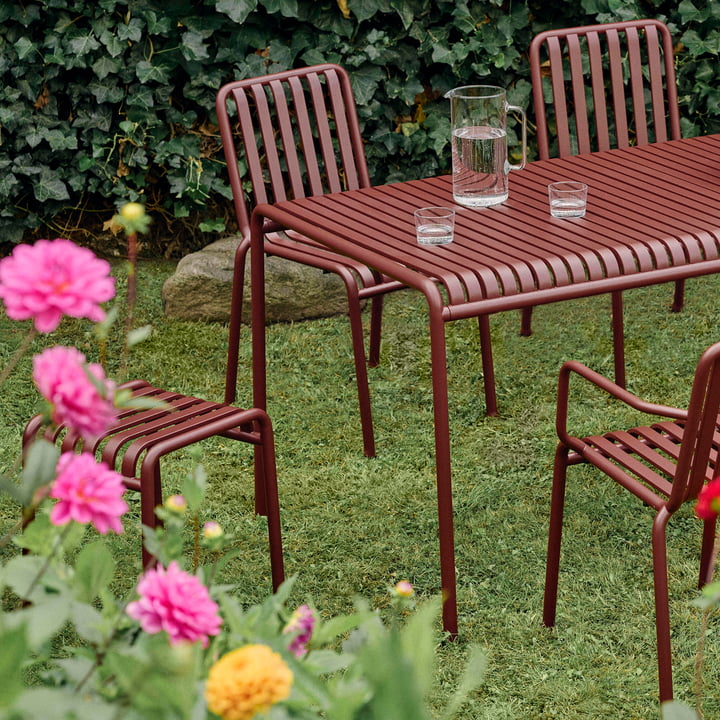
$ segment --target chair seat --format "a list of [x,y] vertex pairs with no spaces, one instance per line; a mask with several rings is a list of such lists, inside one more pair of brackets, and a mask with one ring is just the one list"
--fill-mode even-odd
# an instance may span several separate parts
[[[577,455],[568,457],[569,464],[583,460],[603,470],[615,480],[655,508],[659,508],[670,495],[680,452],[685,433],[685,421],[665,421],[646,426],[640,426],[624,431],[618,431],[583,438],[571,447]],[[710,462],[706,474],[707,482],[712,479],[720,443],[720,433],[716,432],[710,456]],[[648,494],[642,488],[649,490],[653,494]]]
[[292,231],[284,231],[265,234],[265,249],[268,254],[275,255],[337,273],[340,267],[346,268],[352,271],[358,280],[358,293],[361,298],[402,289],[406,287],[403,283],[393,280],[387,276],[372,271],[367,265],[336,253],[308,237]]

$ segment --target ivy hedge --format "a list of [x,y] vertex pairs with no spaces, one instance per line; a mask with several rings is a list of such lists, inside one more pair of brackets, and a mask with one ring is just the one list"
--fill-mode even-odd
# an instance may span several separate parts
[[157,220],[154,253],[180,254],[214,239],[219,231],[232,228],[229,194],[214,117],[214,97],[219,86],[232,79],[328,61],[343,65],[352,73],[373,181],[389,182],[447,171],[449,163],[449,110],[443,93],[458,85],[484,83],[507,87],[511,103],[530,107],[527,50],[532,36],[546,28],[652,16],[667,21],[677,42],[677,66],[684,135],[720,132],[720,3],[708,0],[345,0],[27,0],[22,3],[1,0],[0,15],[0,239],[5,242],[79,232],[102,239],[104,222],[118,204],[131,199],[145,202]]

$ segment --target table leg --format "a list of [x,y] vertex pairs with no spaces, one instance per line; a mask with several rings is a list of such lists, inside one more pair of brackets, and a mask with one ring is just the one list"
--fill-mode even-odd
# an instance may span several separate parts
[[614,367],[615,381],[620,387],[625,388],[626,384],[624,341],[623,297],[621,291],[616,291],[611,293],[612,316],[612,326],[614,357]]
[[481,355],[483,372],[483,378],[486,407],[486,415],[490,417],[498,417],[496,388],[492,350],[489,315],[482,315],[478,317]]
[[433,394],[437,488],[441,581],[443,596],[443,628],[454,639],[458,634],[457,617],[456,582],[453,518],[448,392],[447,363],[445,325],[441,312],[441,302],[439,296],[434,303],[432,298],[428,297],[430,309],[431,372],[433,381]]

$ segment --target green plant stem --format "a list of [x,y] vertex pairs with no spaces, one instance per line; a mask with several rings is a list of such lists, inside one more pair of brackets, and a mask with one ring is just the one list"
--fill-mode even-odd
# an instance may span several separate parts
[[193,572],[196,573],[199,566],[200,557],[199,526],[199,518],[196,512],[193,517]]
[[131,331],[134,325],[134,317],[137,298],[137,233],[131,233],[127,235],[128,249],[128,261],[126,303],[125,336],[119,373],[119,382],[126,381],[129,361],[130,349],[128,338]]
[[[704,611],[701,620],[701,624],[695,660],[695,679],[694,683],[695,705],[696,712],[700,718],[704,717],[702,707],[703,685],[703,674],[702,670],[703,666],[706,641],[707,632],[710,616],[713,610],[713,606],[708,606]],[[718,554],[720,551],[720,532],[715,537],[711,556],[710,565],[713,569],[713,574],[716,567]]]

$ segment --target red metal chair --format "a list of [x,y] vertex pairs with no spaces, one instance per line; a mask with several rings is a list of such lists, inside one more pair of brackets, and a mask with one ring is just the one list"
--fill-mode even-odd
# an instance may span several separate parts
[[[548,628],[555,625],[560,552],[567,466],[589,462],[656,511],[652,531],[652,545],[660,701],[668,701],[673,697],[666,545],[666,527],[670,518],[685,502],[695,499],[704,483],[716,473],[720,440],[717,421],[720,408],[720,342],[704,352],[697,366],[688,408],[684,410],[645,402],[582,364],[572,361],[564,363],[560,373],[557,406],[556,425],[559,441],[555,456],[546,574],[543,621]],[[580,438],[570,435],[567,429],[569,385],[572,374],[578,375],[634,409],[652,415],[671,419],[625,430]],[[709,520],[704,522],[699,579],[700,586],[710,581],[713,570],[711,561],[716,522]]]
[[[530,47],[530,65],[539,155],[543,159],[665,141],[681,137],[672,37],[667,27],[657,20],[645,19],[599,25],[547,31],[535,36]],[[618,292],[612,295],[613,334],[616,360],[616,381],[625,386],[622,295]],[[672,311],[678,311],[683,307],[684,281],[676,281]],[[531,335],[531,307],[522,312],[521,334]]]
[[[250,241],[250,217],[254,205],[367,187],[370,183],[354,98],[348,75],[341,67],[327,64],[231,82],[221,88],[216,99],[217,113],[241,239],[235,259],[225,400],[231,403],[235,400],[245,263]],[[364,265],[330,251],[297,233],[281,232],[268,224],[265,237],[265,249],[267,253],[337,274],[346,285],[364,448],[366,456],[375,456],[374,438],[361,314],[362,300],[372,298],[370,330],[369,365],[378,365],[383,294],[401,288],[402,284],[381,276]],[[245,191],[252,190],[252,201],[247,200]]]
[[[115,424],[103,435],[96,438],[90,443],[84,443],[75,432],[63,426],[47,430],[44,436],[52,442],[60,442],[62,452],[84,449],[122,474],[126,488],[140,492],[142,524],[154,528],[158,523],[154,509],[162,503],[160,459],[170,452],[214,436],[221,436],[252,444],[255,449],[255,508],[257,513],[267,515],[273,588],[277,590],[284,577],[273,429],[269,417],[260,409],[242,409],[158,389],[143,381],[136,380],[120,386],[132,390],[133,397],[143,397],[163,402],[160,406],[149,409],[126,409],[121,411]],[[23,449],[36,437],[43,425],[43,416],[35,416],[27,425],[23,434]],[[143,567],[148,566],[154,559],[143,546]]]

